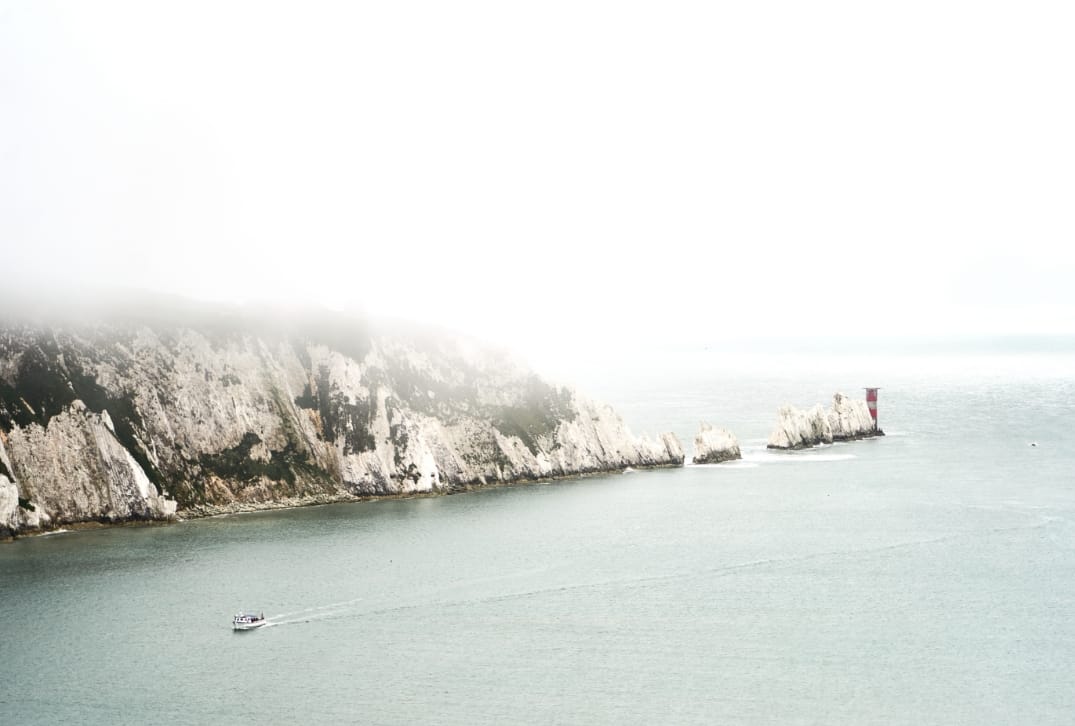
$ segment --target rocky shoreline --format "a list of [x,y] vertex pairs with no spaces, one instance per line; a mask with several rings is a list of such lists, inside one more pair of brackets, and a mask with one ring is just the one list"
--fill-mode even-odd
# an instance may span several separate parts
[[622,474],[629,470],[653,470],[673,468],[680,468],[682,464],[670,463],[627,467],[620,469],[596,470],[567,475],[472,484],[451,490],[418,492],[392,495],[355,495],[347,493],[325,496],[318,496],[257,502],[247,502],[216,505],[202,505],[178,511],[170,517],[151,519],[129,519],[113,521],[84,521],[59,523],[55,527],[26,529],[17,533],[0,536],[0,542],[11,542],[20,538],[45,535],[61,532],[117,527],[165,526],[179,522],[262,512],[341,504],[442,497],[483,491],[489,489],[533,485]]
[[[175,520],[182,521],[239,514],[337,504],[445,497],[499,488],[505,488],[617,475],[626,472],[625,468],[587,471],[574,474],[491,482],[485,484],[475,483],[450,490],[426,491],[392,495],[357,495],[343,494],[333,497],[298,500],[279,500],[257,503],[242,503],[196,507],[177,513]],[[643,465],[628,467],[634,470],[654,470],[672,468],[680,468],[682,464],[668,464]]]

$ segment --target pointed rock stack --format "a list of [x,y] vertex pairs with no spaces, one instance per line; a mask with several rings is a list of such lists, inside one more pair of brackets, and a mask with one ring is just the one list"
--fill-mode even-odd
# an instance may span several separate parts
[[876,429],[866,401],[851,399],[838,391],[833,398],[833,407],[827,410],[818,405],[807,411],[802,411],[788,404],[780,408],[776,425],[769,438],[767,447],[773,449],[800,449],[827,443],[873,437],[883,435],[882,431]]
[[709,464],[741,459],[741,452],[737,438],[727,429],[714,427],[708,423],[702,422],[694,442],[695,452],[691,462],[695,464]]

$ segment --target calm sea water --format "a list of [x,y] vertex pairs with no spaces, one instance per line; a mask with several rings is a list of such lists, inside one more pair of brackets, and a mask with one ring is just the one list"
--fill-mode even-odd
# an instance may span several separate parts
[[[785,362],[694,353],[642,364],[630,376],[594,369],[581,383],[618,407],[636,431],[676,430],[689,448],[700,419],[731,427],[745,444],[745,462],[512,487],[449,497],[341,505],[195,521],[168,526],[98,530],[31,538],[0,546],[0,723],[55,723],[678,724],[1071,724],[1075,719],[1075,372],[1070,356],[1024,356]],[[858,395],[862,385],[881,385],[881,421],[890,436],[794,454],[771,454],[762,448],[780,403],[823,403],[835,389]],[[266,611],[271,625],[252,633],[232,633],[228,619],[244,606]]]

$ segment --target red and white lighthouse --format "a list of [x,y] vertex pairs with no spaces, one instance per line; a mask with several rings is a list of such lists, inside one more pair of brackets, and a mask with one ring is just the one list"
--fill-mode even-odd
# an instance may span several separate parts
[[873,425],[875,430],[878,430],[877,395],[879,388],[866,388],[866,399],[870,414],[873,420]]

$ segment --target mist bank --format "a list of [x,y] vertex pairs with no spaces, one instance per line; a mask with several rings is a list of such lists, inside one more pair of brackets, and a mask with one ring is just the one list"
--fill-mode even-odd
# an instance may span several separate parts
[[101,303],[91,310],[7,311],[0,329],[0,535],[11,535],[77,523],[150,520],[373,497],[457,492],[483,486],[643,467],[683,465],[683,449],[673,434],[652,439],[632,435],[616,412],[568,387],[547,383],[505,352],[466,339],[420,328],[325,311],[185,305],[163,299],[136,306]]

